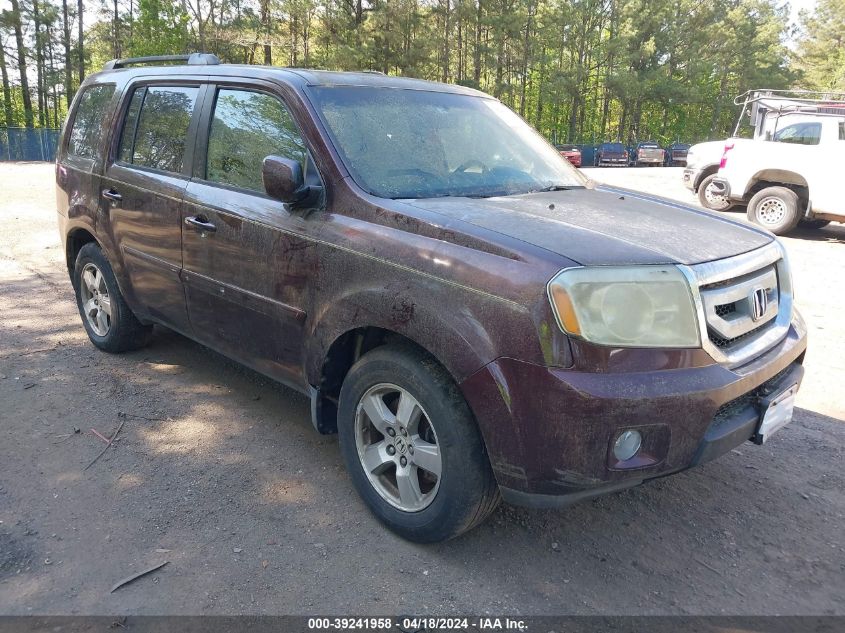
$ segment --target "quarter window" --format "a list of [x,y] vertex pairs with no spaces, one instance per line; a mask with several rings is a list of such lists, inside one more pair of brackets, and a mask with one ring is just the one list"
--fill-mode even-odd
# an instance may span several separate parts
[[134,143],[141,106],[144,97],[145,89],[141,88],[134,91],[127,112],[122,132],[118,156],[118,161],[126,163],[131,163]]
[[263,191],[262,172],[262,162],[265,157],[273,154],[299,161],[304,166],[306,154],[305,146],[289,112],[279,99],[269,94],[243,90],[221,89],[218,93],[209,134],[206,173],[206,179],[210,181],[256,191]]
[[98,85],[87,88],[80,98],[70,133],[68,144],[68,154],[85,158],[95,158],[97,151],[103,122],[106,117],[107,110],[116,87],[112,85]]
[[175,173],[182,173],[188,131],[198,92],[197,87],[169,87],[152,86],[137,88],[132,96],[124,124],[118,154],[119,161]]
[[774,135],[773,140],[777,142],[807,145],[817,145],[820,141],[822,124],[818,122],[810,122],[806,123],[799,123],[790,125],[779,130]]

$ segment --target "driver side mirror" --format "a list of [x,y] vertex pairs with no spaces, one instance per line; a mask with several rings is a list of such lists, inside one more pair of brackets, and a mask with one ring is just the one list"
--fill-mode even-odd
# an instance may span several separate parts
[[297,205],[309,199],[315,188],[305,185],[302,167],[298,161],[275,155],[269,155],[262,162],[262,177],[265,190],[270,197],[292,205]]

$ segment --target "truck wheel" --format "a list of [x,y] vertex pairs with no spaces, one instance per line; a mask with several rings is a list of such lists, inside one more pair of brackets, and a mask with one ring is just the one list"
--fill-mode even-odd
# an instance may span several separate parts
[[709,209],[717,211],[726,211],[735,205],[725,196],[718,193],[715,189],[712,184],[717,175],[714,173],[703,179],[698,188],[698,195],[701,205]]
[[109,262],[98,245],[92,242],[84,245],[80,250],[76,259],[73,277],[73,283],[79,310],[83,324],[92,343],[101,350],[112,353],[116,353],[138,349],[149,342],[153,326],[141,324],[125,302]]
[[367,353],[356,362],[344,380],[339,398],[338,429],[341,452],[356,490],[376,517],[397,534],[411,541],[429,543],[450,539],[478,525],[495,509],[500,497],[484,446],[471,411],[451,377],[428,355],[410,346],[388,345]]
[[766,188],[758,192],[751,198],[747,208],[747,216],[750,221],[769,230],[778,235],[782,235],[794,229],[800,221],[799,202],[798,195],[793,191],[785,187],[775,186]]
[[830,224],[830,220],[814,219],[801,219],[799,225],[800,227],[810,229],[819,229],[824,227]]

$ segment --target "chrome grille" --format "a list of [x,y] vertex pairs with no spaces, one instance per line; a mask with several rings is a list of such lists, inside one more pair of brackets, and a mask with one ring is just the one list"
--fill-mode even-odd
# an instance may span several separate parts
[[696,303],[704,348],[719,362],[732,366],[741,364],[763,353],[783,339],[788,329],[792,316],[792,291],[788,269],[781,246],[775,241],[764,247],[739,256],[682,268],[690,281]]
[[736,311],[736,302],[732,302],[732,303],[716,305],[715,310],[716,316],[723,317]]
[[[707,323],[708,338],[718,347],[723,348],[739,344],[750,336],[773,324],[778,312],[779,294],[777,273],[773,264],[760,269],[720,282],[699,287]],[[754,291],[764,292],[766,299],[765,311],[761,314],[755,314]]]
[[760,331],[771,326],[771,321],[745,333],[732,338],[727,338],[721,337],[712,330],[713,329],[708,328],[709,339],[715,345],[720,348],[727,348],[755,335],[760,333]]

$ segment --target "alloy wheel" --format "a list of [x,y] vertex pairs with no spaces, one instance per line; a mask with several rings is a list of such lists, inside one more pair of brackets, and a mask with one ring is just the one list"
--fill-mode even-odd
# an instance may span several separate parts
[[80,292],[83,312],[89,325],[97,335],[103,337],[107,335],[111,327],[112,313],[111,300],[104,276],[97,266],[92,263],[87,263],[83,269],[81,277]]
[[404,388],[388,383],[382,383],[367,389],[357,405],[355,424],[355,441],[360,463],[371,485],[382,498],[397,509],[407,512],[418,512],[429,506],[433,501],[439,488],[442,469],[441,451],[432,422],[419,402]]

